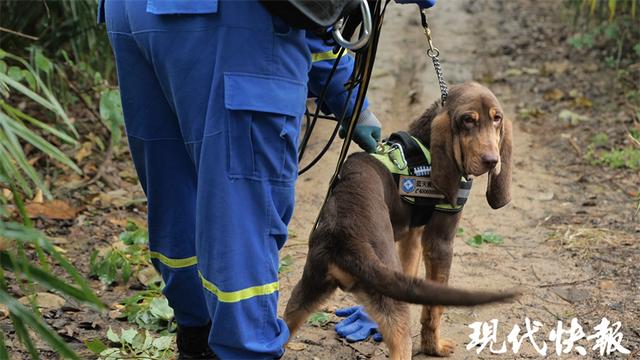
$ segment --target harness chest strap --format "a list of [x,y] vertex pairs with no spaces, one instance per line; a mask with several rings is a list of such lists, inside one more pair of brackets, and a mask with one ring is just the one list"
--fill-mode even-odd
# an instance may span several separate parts
[[398,132],[393,134],[383,144],[381,150],[371,155],[381,162],[392,174],[397,185],[399,193],[404,201],[411,204],[420,210],[413,213],[419,218],[412,219],[413,225],[424,225],[435,211],[456,213],[462,210],[469,196],[473,180],[466,180],[463,176],[460,181],[457,201],[455,205],[448,203],[444,195],[433,186],[431,179],[431,155],[429,150],[417,139],[404,132]]

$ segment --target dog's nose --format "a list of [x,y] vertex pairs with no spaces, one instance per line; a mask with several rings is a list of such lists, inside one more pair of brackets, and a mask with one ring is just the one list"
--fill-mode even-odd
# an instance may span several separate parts
[[499,156],[496,154],[483,154],[481,157],[483,163],[486,167],[490,168],[494,168],[499,160]]

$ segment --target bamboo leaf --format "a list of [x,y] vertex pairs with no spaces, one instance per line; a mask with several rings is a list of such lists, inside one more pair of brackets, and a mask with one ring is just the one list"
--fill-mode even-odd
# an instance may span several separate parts
[[[10,161],[10,156],[9,154],[0,141],[0,169],[2,169],[5,175],[11,178],[27,195],[32,196],[31,188],[25,179],[20,172],[14,165],[12,161]],[[0,132],[0,140],[3,136]]]
[[[65,123],[75,136],[80,137],[75,128],[75,127],[56,98],[39,76],[37,72],[23,59],[7,52],[3,52],[3,55],[21,63],[34,77],[37,84],[44,94],[47,100],[27,88],[21,84],[14,81],[10,84],[20,91],[25,89],[29,93],[22,93],[39,103],[36,99],[28,94],[34,95],[49,105],[47,106],[42,103],[40,104],[46,107],[57,115],[62,118]],[[0,72],[0,84],[4,80]]]
[[6,83],[13,88],[21,93],[36,102],[40,105],[56,113],[56,109],[54,105],[46,99],[36,93],[25,86],[4,74],[0,73],[0,81]]
[[8,126],[15,134],[43,152],[43,153],[52,158],[69,167],[81,175],[82,172],[73,161],[69,158],[61,151],[43,138],[35,133],[19,122],[13,121],[8,117],[2,113],[0,113],[0,117],[4,116],[7,121]]
[[610,0],[608,1],[609,17],[609,22],[610,22],[614,19],[616,10],[616,0]]
[[63,269],[72,277],[75,282],[85,293],[87,297],[86,301],[99,308],[104,308],[105,306],[99,298],[95,294],[88,284],[85,279],[74,266],[67,261],[63,256],[56,251],[51,251],[50,254]]
[[47,198],[51,198],[51,195],[49,191],[39,175],[35,170],[28,162],[20,144],[17,138],[8,126],[7,122],[3,119],[7,116],[0,116],[0,125],[5,129],[4,133],[0,133],[0,143],[5,146],[6,150],[19,167],[31,180],[37,187],[41,189]]
[[67,134],[37,119],[33,117],[28,115],[4,102],[5,101],[0,101],[0,105],[8,114],[20,119],[24,120],[49,133],[50,133],[65,142],[73,145],[77,144],[77,140],[71,137]]
[[[5,304],[10,311],[12,320],[17,333],[20,326],[22,334],[21,338],[29,350],[33,358],[37,358],[37,351],[35,350],[24,325],[26,324],[30,327],[58,353],[62,358],[75,359],[79,360],[79,358],[58,335],[47,326],[40,318],[35,316],[32,312],[14,299],[0,288],[0,303]],[[35,357],[29,346],[30,345],[35,353]]]
[[72,286],[56,277],[47,271],[33,265],[26,261],[19,259],[13,259],[8,253],[4,252],[0,254],[0,263],[5,269],[13,272],[20,271],[28,271],[29,276],[29,280],[37,282],[48,289],[58,291],[65,295],[81,301],[91,302],[93,301],[92,297],[82,290]]
[[[37,351],[24,324],[22,317],[14,313],[7,303],[3,302],[3,296],[5,295],[5,291],[2,289],[0,289],[0,303],[5,304],[9,309],[10,313],[10,317],[16,333],[20,341],[27,349],[32,359],[40,359]],[[12,297],[8,299],[13,300]]]
[[0,333],[0,359],[9,359],[9,356],[4,339],[4,334]]
[[61,254],[56,251],[48,240],[38,231],[32,228],[20,224],[0,222],[0,237],[15,240],[24,243],[29,243],[36,244],[49,253],[54,260],[72,277],[76,285],[78,285],[82,291],[82,298],[79,299],[100,308],[105,306],[94,293],[84,278],[73,265],[70,264]]

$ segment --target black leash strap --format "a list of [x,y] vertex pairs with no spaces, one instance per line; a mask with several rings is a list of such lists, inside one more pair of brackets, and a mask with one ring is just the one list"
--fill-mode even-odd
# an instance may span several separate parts
[[373,21],[372,28],[372,33],[368,45],[356,54],[356,59],[355,64],[356,70],[352,75],[352,79],[350,85],[352,90],[356,85],[360,85],[349,123],[344,141],[340,152],[335,170],[330,181],[328,190],[324,198],[323,204],[317,217],[312,231],[316,229],[319,223],[319,219],[326,202],[330,195],[339,178],[342,167],[346,159],[353,135],[353,132],[357,123],[365,101],[375,59],[379,39],[384,16],[384,11],[389,0],[382,6],[382,1],[377,1],[373,9],[372,14]]

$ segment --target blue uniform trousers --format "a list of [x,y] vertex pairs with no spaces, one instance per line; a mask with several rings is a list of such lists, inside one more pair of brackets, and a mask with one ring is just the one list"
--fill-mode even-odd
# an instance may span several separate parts
[[146,12],[146,1],[107,0],[105,6],[107,29],[116,59],[128,139],[135,166],[148,200],[148,218],[151,255],[166,284],[165,293],[180,325],[197,326],[213,321],[209,344],[221,359],[259,359],[280,357],[289,334],[285,323],[277,317],[278,282],[278,251],[284,244],[294,204],[294,184],[297,174],[297,139],[306,96],[311,57],[303,31],[291,29],[279,19],[273,17],[256,1],[220,1],[212,13],[181,15],[159,15]]

